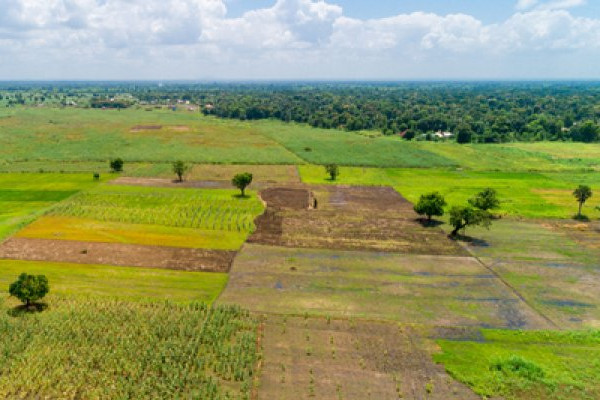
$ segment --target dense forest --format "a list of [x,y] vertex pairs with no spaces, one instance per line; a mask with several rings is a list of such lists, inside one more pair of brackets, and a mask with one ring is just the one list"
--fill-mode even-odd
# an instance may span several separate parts
[[595,142],[600,140],[600,82],[448,82],[428,83],[424,82],[402,83],[217,83],[213,84],[130,82],[112,83],[8,83],[0,84],[0,94],[7,107],[55,99],[61,106],[116,107],[176,104],[181,101],[198,106],[202,112],[219,117],[252,120],[272,118],[288,122],[306,123],[316,127],[354,131],[375,130],[385,135],[399,135],[408,140],[456,140],[463,143],[472,142],[497,143],[515,141],[565,140]]

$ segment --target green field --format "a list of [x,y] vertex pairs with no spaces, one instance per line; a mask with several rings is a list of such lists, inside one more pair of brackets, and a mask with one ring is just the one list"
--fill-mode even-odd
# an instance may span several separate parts
[[28,261],[0,260],[0,293],[6,294],[7,287],[23,272],[46,275],[50,281],[51,293],[56,295],[92,298],[115,298],[120,300],[150,302],[162,301],[166,300],[183,303],[194,301],[200,301],[210,303],[218,296],[223,289],[228,279],[227,274],[196,272],[187,272],[156,269],[117,267],[102,265],[90,265]]
[[83,190],[99,186],[98,182],[93,180],[91,175],[75,174],[35,174],[0,174],[0,240],[6,237],[35,219],[51,206]]
[[[577,203],[571,193],[578,184],[590,184],[593,190],[600,192],[600,179],[595,172],[546,173],[526,172],[502,172],[432,169],[391,169],[342,167],[338,179],[334,182],[330,181],[322,166],[302,165],[299,169],[303,182],[318,184],[386,185],[393,187],[409,200],[415,203],[422,194],[437,191],[444,195],[449,205],[465,204],[467,200],[479,191],[488,187],[496,189],[501,201],[500,214],[504,214],[532,218],[571,218],[577,211]],[[584,209],[584,214],[593,219],[600,217],[600,211],[595,207],[600,201],[593,196]]]
[[256,345],[256,320],[237,307],[211,307],[201,303],[178,305],[167,302],[152,304],[144,304],[95,298],[77,299],[52,296],[48,299],[51,306],[42,313],[14,316],[14,304],[0,301],[0,397],[7,398],[50,398],[111,398],[128,399],[189,398],[222,400],[229,399],[250,399],[257,358]]
[[114,185],[104,185],[75,195],[51,208],[44,217],[39,219],[18,233],[20,237],[51,239],[78,240],[186,247],[208,248],[234,250],[239,248],[254,229],[254,218],[262,212],[263,206],[254,193],[250,191],[248,197],[242,198],[237,196],[238,192],[233,190],[201,189],[175,189]]
[[461,340],[457,341],[442,340],[438,341],[443,353],[436,355],[435,360],[444,364],[451,375],[463,382],[467,382],[481,396],[502,396],[507,399],[597,399],[600,395],[600,333],[596,331],[582,332],[538,332],[483,330],[478,341]]
[[[337,163],[341,165],[382,167],[455,168],[484,171],[568,171],[597,170],[600,163],[600,144],[590,144],[555,142],[478,145],[459,145],[455,143],[407,142],[398,137],[388,137],[314,128],[299,124],[267,120],[247,122],[206,117],[199,113],[134,108],[119,111],[109,110],[66,108],[34,108],[20,107],[6,112],[0,120],[0,136],[3,146],[0,150],[0,171],[16,172],[25,171],[106,171],[107,160],[121,156],[126,162],[126,173],[136,173],[137,163],[163,163],[159,170],[168,174],[168,163],[177,159],[198,163],[241,164],[316,164]],[[161,129],[132,129],[151,126]]]

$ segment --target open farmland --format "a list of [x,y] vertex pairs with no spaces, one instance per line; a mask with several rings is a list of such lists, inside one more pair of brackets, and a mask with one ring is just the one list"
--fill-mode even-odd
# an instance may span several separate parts
[[[390,169],[342,167],[336,183],[350,185],[390,185],[412,202],[416,202],[422,194],[438,190],[451,205],[464,203],[477,192],[488,187],[496,189],[502,202],[500,213],[515,216],[534,218],[571,218],[577,211],[577,204],[571,193],[578,184],[587,184],[596,190],[600,190],[600,181],[595,172],[549,173],[525,172],[492,172],[461,170],[421,169]],[[300,166],[299,170],[303,181],[310,184],[332,184],[321,166]],[[583,211],[587,216],[594,219],[600,217],[600,210],[594,208],[598,200],[593,197]]]
[[78,262],[101,264],[226,272],[229,268],[235,253],[254,228],[253,220],[262,210],[263,206],[255,197],[239,198],[233,190],[202,190],[170,189],[129,186],[107,185],[80,193],[63,202],[56,205],[44,216],[20,231],[15,238],[0,246],[0,257],[16,259]]
[[433,363],[429,355],[428,345],[419,334],[409,327],[402,327],[396,324],[369,321],[277,316],[270,315],[265,322],[264,357],[259,394],[260,398],[286,400],[313,398],[333,400],[342,399],[437,399],[474,400],[479,398],[465,386],[453,380],[442,367]]
[[211,307],[200,302],[181,305],[162,303],[147,304],[112,300],[64,298],[53,296],[50,300],[53,307],[40,314],[24,314],[17,318],[11,315],[13,303],[0,302],[0,324],[2,331],[0,342],[1,359],[0,368],[0,398],[38,398],[42,393],[45,398],[191,398],[221,400],[228,399],[250,399],[254,374],[258,356],[256,349],[256,320],[237,307]]
[[92,175],[68,174],[0,174],[0,240],[32,221],[54,204],[66,199],[82,190],[94,187],[100,183],[93,181]]
[[[464,250],[454,242],[448,239],[441,229],[426,227],[419,223],[410,203],[391,188],[379,187],[312,186],[293,188],[273,188],[264,190],[259,193],[267,205],[267,212],[257,219],[257,229],[248,242],[293,247],[394,251],[422,254],[465,255]],[[314,208],[315,199],[318,207]]]

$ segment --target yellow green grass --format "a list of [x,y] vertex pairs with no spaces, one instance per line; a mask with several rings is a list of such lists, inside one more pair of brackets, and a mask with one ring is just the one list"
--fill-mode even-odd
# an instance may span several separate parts
[[575,187],[580,184],[589,184],[598,195],[589,200],[583,212],[590,218],[600,218],[600,211],[594,207],[600,203],[600,180],[595,172],[546,173],[526,172],[500,172],[436,169],[416,169],[341,167],[339,176],[335,182],[330,181],[323,167],[312,165],[301,165],[299,169],[303,182],[318,184],[390,185],[412,202],[416,202],[422,194],[434,191],[438,191],[444,195],[449,205],[466,204],[467,200],[479,191],[488,187],[496,189],[502,202],[499,214],[536,218],[571,218],[577,211],[577,203],[572,194]]
[[0,174],[0,241],[36,218],[53,205],[83,190],[99,186],[101,181],[108,180],[108,176],[103,177],[98,181],[94,181],[91,174],[29,173],[20,173]]
[[134,224],[102,221],[82,218],[54,216],[43,216],[17,233],[16,237],[48,239],[88,241],[95,242],[118,243],[193,248],[202,248],[222,250],[238,250],[246,239],[247,234],[243,232],[215,230],[204,230],[189,228],[180,228],[157,225]]
[[67,263],[58,263],[31,261],[0,260],[0,294],[5,292],[10,284],[23,272],[31,274],[45,274],[49,280],[51,288],[51,294],[58,295],[103,298],[113,298],[121,300],[151,302],[168,300],[182,303],[194,301],[213,302],[223,289],[227,281],[227,274],[213,273],[173,271],[169,270],[106,266],[107,265],[87,265]]

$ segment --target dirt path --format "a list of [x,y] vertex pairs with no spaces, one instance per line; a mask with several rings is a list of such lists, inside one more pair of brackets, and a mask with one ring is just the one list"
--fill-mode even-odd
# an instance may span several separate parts
[[228,272],[236,252],[229,251],[138,245],[115,243],[106,243],[22,238],[12,238],[0,245],[0,258],[22,260],[61,262],[154,268],[158,268],[191,271]]

